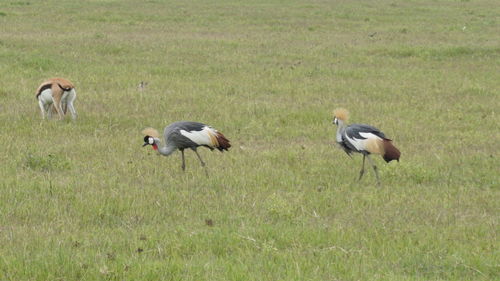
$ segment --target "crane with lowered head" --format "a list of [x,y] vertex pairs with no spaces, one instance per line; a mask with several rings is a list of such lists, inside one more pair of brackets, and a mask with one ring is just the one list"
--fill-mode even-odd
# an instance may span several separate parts
[[157,130],[151,128],[147,128],[142,131],[144,138],[144,142],[143,146],[151,145],[155,151],[164,156],[168,156],[177,150],[181,150],[182,164],[182,170],[185,171],[185,164],[184,149],[192,149],[196,154],[201,164],[205,169],[206,174],[208,175],[205,162],[202,159],[197,150],[198,147],[203,146],[208,148],[211,150],[217,149],[222,152],[231,147],[230,142],[224,135],[215,129],[203,123],[187,121],[177,121],[165,127],[164,132],[165,145],[161,145],[160,135]]

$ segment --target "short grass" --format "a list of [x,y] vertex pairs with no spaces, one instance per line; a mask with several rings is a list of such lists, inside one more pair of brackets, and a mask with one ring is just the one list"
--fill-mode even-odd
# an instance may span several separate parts
[[[3,126],[0,141],[0,280],[500,280],[499,240],[499,114],[500,68],[499,5],[495,0],[353,1],[282,1],[278,0],[232,1],[144,1],[122,0],[63,1],[7,0],[0,2],[0,122]],[[207,179],[194,154],[187,152],[187,172],[181,173],[179,153],[167,158],[158,156],[149,148],[142,148],[141,129],[149,125],[159,129],[176,120],[203,121],[219,129],[233,142],[229,153],[202,151],[211,175]],[[333,108],[341,106],[351,110],[351,122],[372,124],[382,129],[402,151],[401,162],[386,164],[376,157],[384,188],[377,188],[371,170],[360,183],[355,181],[362,161],[358,154],[352,161],[334,145],[335,127],[331,124]],[[51,76],[63,76],[76,83],[78,121],[42,121],[33,92],[40,82]],[[149,82],[145,91],[137,91],[140,80]]]

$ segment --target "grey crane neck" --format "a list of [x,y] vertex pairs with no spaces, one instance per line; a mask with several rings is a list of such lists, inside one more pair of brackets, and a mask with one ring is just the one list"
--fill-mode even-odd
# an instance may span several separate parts
[[343,135],[345,130],[345,126],[343,122],[339,121],[337,130],[336,135],[336,141],[340,143],[341,141],[342,143],[342,135]]
[[176,147],[174,146],[169,146],[168,144],[164,146],[161,146],[161,144],[159,140],[155,140],[155,144],[157,145],[158,149],[158,151],[161,155],[168,156],[173,153],[176,149]]

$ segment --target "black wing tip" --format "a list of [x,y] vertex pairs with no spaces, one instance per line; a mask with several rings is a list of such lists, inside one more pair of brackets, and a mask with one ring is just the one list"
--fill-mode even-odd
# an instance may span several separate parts
[[386,162],[387,163],[392,162],[390,161],[396,160],[398,163],[400,161],[399,158],[395,158],[383,157],[383,158]]
[[228,148],[230,148],[230,144],[229,146],[223,147],[220,146],[216,148],[221,152],[228,151]]

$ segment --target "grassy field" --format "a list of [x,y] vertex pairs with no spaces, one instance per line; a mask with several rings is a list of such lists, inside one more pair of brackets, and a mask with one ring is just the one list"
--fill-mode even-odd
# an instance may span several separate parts
[[[6,0],[0,2],[0,127],[0,280],[500,280],[499,220],[500,216],[499,148],[500,68],[499,6],[496,0],[352,1],[263,1],[150,1],[116,0],[64,1]],[[176,120],[204,121],[223,132],[234,145],[227,154],[200,149],[212,176],[206,177],[193,152],[187,152],[187,172],[181,173],[179,152],[167,158],[156,155],[150,148],[142,148],[142,128],[150,126],[160,129]],[[356,180],[362,161],[358,154],[351,160],[333,144],[336,127],[332,123],[332,112],[337,106],[350,109],[352,123],[367,123],[382,129],[402,152],[401,162],[387,164],[377,156],[383,187],[378,189],[371,169],[360,183]],[[43,121],[33,92],[44,79],[58,75],[76,83],[78,121]],[[145,91],[137,91],[140,80],[149,82]]]

